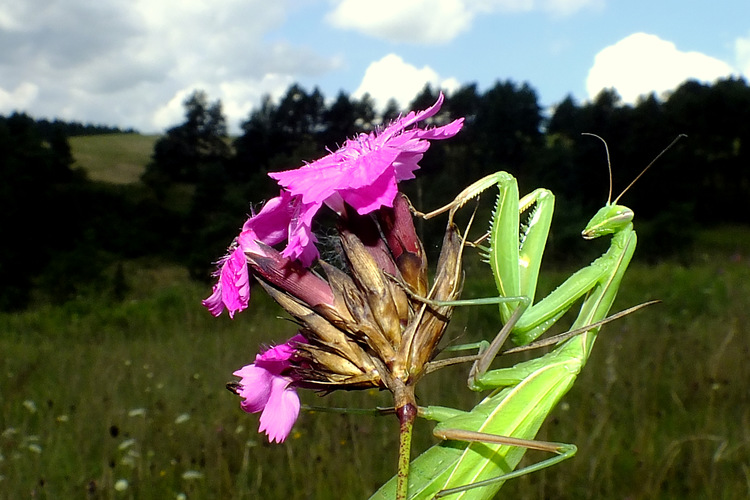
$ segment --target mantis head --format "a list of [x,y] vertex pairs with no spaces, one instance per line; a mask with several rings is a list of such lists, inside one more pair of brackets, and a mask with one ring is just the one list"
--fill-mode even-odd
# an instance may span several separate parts
[[604,235],[617,233],[630,225],[634,216],[634,212],[630,208],[618,204],[619,200],[652,165],[669,149],[681,138],[686,136],[683,134],[678,135],[665,149],[654,158],[617,197],[614,201],[610,201],[612,194],[612,172],[609,151],[605,140],[596,135],[589,133],[583,133],[582,135],[592,136],[600,140],[604,143],[609,173],[609,196],[606,205],[597,212],[589,222],[586,227],[582,232],[583,238],[588,240],[597,238]]
[[604,235],[615,233],[623,229],[632,223],[634,212],[628,207],[621,205],[608,203],[595,214],[582,232],[583,238],[588,240],[597,238]]

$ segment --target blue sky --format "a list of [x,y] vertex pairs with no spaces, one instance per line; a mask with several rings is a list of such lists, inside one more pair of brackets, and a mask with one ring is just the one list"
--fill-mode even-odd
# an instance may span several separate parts
[[182,102],[193,89],[203,88],[211,99],[221,99],[233,132],[265,93],[278,98],[295,81],[310,89],[317,85],[329,99],[341,89],[357,97],[368,91],[380,106],[393,96],[404,106],[427,81],[449,92],[463,84],[476,82],[483,91],[499,79],[527,82],[538,91],[541,105],[551,107],[569,94],[584,102],[605,87],[614,87],[627,103],[652,90],[661,96],[689,77],[708,82],[727,75],[750,75],[750,3],[746,0],[701,1],[689,0],[378,0],[217,0],[211,3],[198,0],[66,0],[26,0],[22,2],[0,2],[0,114],[21,110],[37,116],[134,127],[144,132],[157,132],[182,121]]

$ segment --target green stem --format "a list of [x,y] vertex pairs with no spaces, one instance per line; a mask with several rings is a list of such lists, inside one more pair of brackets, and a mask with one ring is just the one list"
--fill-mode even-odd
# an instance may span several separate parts
[[398,472],[396,500],[406,500],[408,497],[408,482],[411,451],[411,440],[414,421],[417,415],[417,407],[409,403],[397,409],[397,414],[400,422]]

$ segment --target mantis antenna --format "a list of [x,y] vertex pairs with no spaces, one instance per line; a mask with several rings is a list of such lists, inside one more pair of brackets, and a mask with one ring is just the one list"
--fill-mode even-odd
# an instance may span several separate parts
[[651,166],[664,154],[676,144],[678,140],[688,135],[684,134],[680,134],[665,148],[647,165],[615,199],[615,200],[610,203],[613,187],[612,173],[609,150],[606,141],[601,137],[592,133],[582,133],[582,135],[592,136],[602,141],[605,147],[606,154],[609,173],[609,192],[607,204],[617,204],[619,200]]
[[[609,175],[609,191],[608,196],[607,205],[611,205],[610,204],[613,188],[613,178],[610,158],[610,154],[608,148],[607,142],[601,137],[595,134],[585,132],[580,135],[592,136],[600,140],[604,144],[607,160],[608,169]],[[636,178],[636,179],[641,176],[643,172]]]

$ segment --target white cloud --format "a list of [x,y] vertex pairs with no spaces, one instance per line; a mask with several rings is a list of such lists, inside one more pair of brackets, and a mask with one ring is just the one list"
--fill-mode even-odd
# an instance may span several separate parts
[[719,78],[737,73],[728,63],[698,52],[684,52],[677,49],[674,43],[661,39],[657,36],[644,33],[635,33],[602,50],[596,55],[586,81],[586,87],[589,97],[593,97],[605,88],[614,88],[625,102],[632,103],[641,95],[653,92],[659,94],[674,89],[687,79],[694,79],[707,82],[712,82]]
[[219,83],[197,82],[176,91],[166,104],[159,107],[153,115],[149,124],[151,129],[163,130],[183,121],[185,112],[183,104],[189,95],[196,89],[205,90],[211,103],[220,97],[224,115],[228,117],[228,123],[231,133],[236,133],[240,122],[247,117],[251,109],[259,104],[263,96],[268,94],[274,99],[279,99],[294,81],[292,75],[266,74],[262,78],[255,80],[246,79],[227,81]]
[[426,44],[448,42],[469,28],[473,15],[461,0],[381,0],[377,2],[364,0],[342,0],[326,18],[330,23],[339,28],[356,30],[368,35],[393,41],[422,43]]
[[175,94],[167,103],[157,109],[152,118],[152,124],[161,129],[167,128],[170,125],[178,123],[184,115],[183,107],[183,103],[191,92],[192,88],[186,88],[178,90]]
[[394,98],[402,108],[406,107],[424,87],[426,83],[430,83],[434,88],[440,88],[449,92],[457,89],[461,84],[454,78],[441,78],[435,70],[428,66],[420,68],[405,62],[401,57],[395,54],[388,54],[379,60],[371,63],[368,67],[360,84],[353,96],[359,98],[366,92],[375,100],[375,105],[380,109],[384,108],[390,98]]
[[237,80],[222,83],[218,85],[217,95],[223,95],[222,102],[224,113],[229,116],[241,116],[244,120],[248,115],[249,111],[260,103],[264,95],[270,95],[272,99],[278,101],[295,81],[290,73],[281,74],[277,73],[266,73],[262,78],[253,81]]
[[203,88],[211,100],[221,99],[230,125],[234,130],[264,93],[279,94],[278,85],[286,86],[293,81],[316,76],[341,64],[336,58],[319,56],[309,48],[292,44],[282,39],[268,40],[267,35],[278,29],[297,4],[288,0],[219,0],[209,3],[196,0],[110,0],[92,3],[88,0],[53,2],[46,0],[25,0],[0,6],[0,105],[0,115],[21,109],[34,116],[96,122],[137,128],[145,132],[159,131],[183,120],[182,100],[192,89]]
[[326,17],[327,21],[337,28],[353,30],[377,38],[393,42],[403,42],[425,44],[434,44],[447,43],[470,29],[475,16],[499,13],[541,11],[559,15],[567,15],[584,8],[592,6],[600,6],[604,0],[381,0],[377,2],[370,0],[340,0],[334,8]]
[[29,82],[21,82],[16,88],[11,91],[7,91],[1,88],[0,89],[0,109],[4,109],[21,110],[34,100],[38,94],[39,90],[37,86]]

